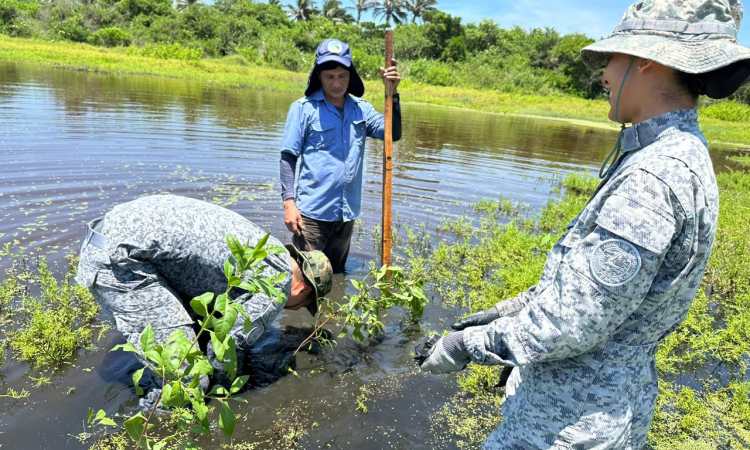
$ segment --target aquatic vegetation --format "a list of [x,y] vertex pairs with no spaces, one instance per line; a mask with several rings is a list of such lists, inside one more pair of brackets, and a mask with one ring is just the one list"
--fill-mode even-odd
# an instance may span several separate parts
[[[0,327],[5,334],[4,345],[12,350],[15,358],[41,370],[57,369],[67,362],[81,349],[89,348],[94,339],[95,320],[99,309],[89,292],[85,289],[72,283],[75,259],[70,257],[71,269],[65,276],[62,282],[58,282],[47,265],[46,258],[37,256],[35,265],[30,257],[20,253],[15,255],[12,267],[8,270],[0,287]],[[38,297],[33,296],[35,292],[39,293]]]
[[343,326],[339,338],[346,336],[350,331],[353,338],[363,343],[367,337],[372,337],[383,331],[385,313],[390,309],[397,306],[409,311],[411,321],[414,322],[421,318],[428,300],[424,292],[424,279],[406,279],[403,269],[396,266],[383,266],[377,269],[373,266],[367,276],[361,280],[350,280],[357,292],[353,295],[345,295],[340,302],[329,300],[323,304],[313,333],[302,342],[294,354],[314,340],[322,344],[333,343],[324,328],[331,320],[338,320]]
[[[655,450],[745,448],[750,444],[750,385],[746,377],[750,362],[750,266],[747,262],[750,246],[747,224],[750,220],[750,173],[737,171],[717,175],[720,188],[720,215],[714,249],[700,289],[686,319],[677,330],[664,340],[657,355],[657,365],[660,376],[659,393],[656,412],[648,444]],[[504,199],[482,200],[474,205],[477,218],[463,217],[445,222],[438,227],[443,236],[441,241],[425,262],[428,285],[433,286],[446,304],[464,307],[471,312],[479,311],[525,290],[538,280],[547,253],[566,225],[584,205],[599,181],[572,175],[561,183],[562,194],[536,214],[530,214],[523,206]],[[495,387],[499,374],[498,368],[471,365],[458,382],[463,391],[448,402],[435,416],[436,447],[446,439],[458,437],[458,448],[474,448],[501,420],[499,406],[503,390]],[[486,416],[475,411],[492,411]]]

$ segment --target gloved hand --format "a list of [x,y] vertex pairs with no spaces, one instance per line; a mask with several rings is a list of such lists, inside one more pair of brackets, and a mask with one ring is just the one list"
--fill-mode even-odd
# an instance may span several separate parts
[[475,326],[486,325],[501,317],[496,307],[492,307],[490,308],[479,312],[459,320],[450,326],[453,329],[459,331],[469,327]]
[[415,347],[415,354],[414,358],[417,364],[417,365],[421,366],[424,361],[430,356],[433,347],[440,339],[437,335],[433,335],[426,339],[422,344]]
[[[415,358],[419,364],[421,358],[420,368],[425,371],[428,371],[434,374],[456,372],[464,369],[470,360],[463,341],[463,332],[453,332],[439,339],[435,336],[429,338],[422,346],[415,349]],[[424,352],[428,352],[428,356],[423,358]]]

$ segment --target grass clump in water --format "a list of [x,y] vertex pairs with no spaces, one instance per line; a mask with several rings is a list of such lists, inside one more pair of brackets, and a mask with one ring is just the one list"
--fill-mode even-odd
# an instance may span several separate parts
[[[750,172],[736,171],[717,175],[720,192],[720,213],[715,243],[705,276],[687,317],[678,329],[663,341],[656,357],[660,380],[656,411],[649,437],[649,448],[654,450],[701,449],[737,449],[750,447],[750,382],[746,378],[750,362],[750,265],[746,262],[750,249],[750,235],[747,231],[750,211]],[[478,216],[473,219],[465,217],[445,222],[437,229],[442,238],[432,254],[427,256],[423,272],[447,305],[466,307],[470,313],[485,309],[530,287],[538,280],[548,251],[561,235],[565,227],[584,206],[599,180],[572,175],[560,183],[561,195],[536,214],[530,214],[524,206],[506,199],[480,201],[473,207]],[[440,426],[435,427],[438,441],[458,438],[458,448],[475,448],[500,421],[500,406],[503,390],[495,387],[499,373],[499,368],[470,365],[459,381],[462,392],[449,401],[433,418]],[[492,416],[483,416],[483,408],[490,408]]]
[[[81,349],[92,345],[94,325],[99,309],[88,290],[72,283],[75,267],[75,260],[70,258],[70,269],[61,283],[57,280],[50,270],[44,257],[39,258],[35,268],[31,266],[29,258],[21,254],[14,256],[13,268],[9,269],[0,288],[0,313],[4,319],[1,326],[5,336],[4,343],[6,348],[10,348],[15,358],[42,370],[59,368],[73,357]],[[38,297],[33,296],[38,292]]]

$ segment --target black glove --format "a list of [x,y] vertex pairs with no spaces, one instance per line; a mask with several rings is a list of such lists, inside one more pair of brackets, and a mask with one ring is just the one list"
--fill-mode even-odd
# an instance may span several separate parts
[[414,358],[417,364],[417,365],[421,366],[424,361],[428,358],[432,351],[432,347],[439,341],[440,337],[436,335],[433,335],[425,340],[422,344],[416,346]]
[[[470,360],[463,341],[463,331],[448,334],[438,339],[436,335],[432,337],[414,352],[421,354],[418,360],[421,369],[436,374],[448,373],[460,371],[464,369]],[[426,351],[429,353],[426,359],[422,357]]]
[[452,329],[459,331],[469,327],[484,325],[488,324],[501,317],[496,307],[492,307],[464,318],[451,325]]

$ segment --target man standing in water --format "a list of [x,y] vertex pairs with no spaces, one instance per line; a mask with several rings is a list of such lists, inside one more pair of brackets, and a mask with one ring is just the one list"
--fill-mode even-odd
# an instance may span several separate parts
[[[193,298],[208,292],[218,293],[226,291],[227,282],[224,272],[224,263],[231,255],[226,243],[226,234],[233,234],[242,242],[257,243],[266,233],[241,215],[221,207],[194,199],[170,195],[157,195],[145,197],[116,206],[101,219],[91,221],[82,247],[76,280],[81,285],[88,288],[105,312],[113,316],[117,327],[129,343],[140,347],[139,336],[149,323],[154,328],[156,342],[165,342],[172,332],[182,330],[190,341],[195,340],[194,321],[185,305]],[[263,277],[285,276],[275,285],[285,296],[282,303],[264,293],[233,293],[252,321],[252,327],[246,333],[243,329],[244,319],[241,315],[229,333],[235,338],[239,369],[244,354],[283,309],[295,310],[305,307],[315,316],[318,308],[317,299],[326,295],[331,289],[332,273],[330,263],[323,253],[299,251],[292,245],[287,245],[285,252],[266,256]],[[220,371],[224,365],[214,357],[210,341],[207,355],[214,368]],[[152,390],[142,406],[158,397],[158,390]],[[276,238],[269,237],[267,245],[282,246]],[[208,388],[208,380],[202,378],[201,385]]]
[[[315,66],[310,73],[305,96],[291,105],[288,115],[282,143],[280,163],[280,177],[285,211],[284,222],[293,235],[293,244],[301,250],[321,250],[332,263],[334,273],[343,273],[349,251],[354,221],[360,214],[365,143],[367,137],[384,139],[385,118],[368,103],[360,98],[365,92],[364,85],[353,65],[350,47],[337,39],[326,39],[317,49]],[[396,67],[396,61],[392,59],[392,67],[380,69],[383,82],[394,98],[393,119],[393,138],[396,142],[401,136],[401,112],[397,87],[400,81],[400,75]]]

